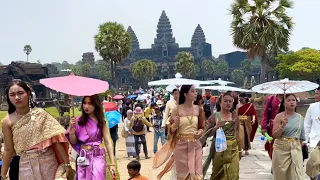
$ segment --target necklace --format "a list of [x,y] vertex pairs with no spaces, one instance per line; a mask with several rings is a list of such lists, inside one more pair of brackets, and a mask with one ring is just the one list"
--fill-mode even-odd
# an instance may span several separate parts
[[[192,124],[193,116],[193,105],[192,108],[192,115],[190,120],[189,116],[186,116],[188,120],[190,125]],[[184,109],[187,115],[187,111],[188,112],[186,108],[184,106]]]
[[23,115],[18,114],[15,110],[15,114],[20,117],[21,117],[25,116]]

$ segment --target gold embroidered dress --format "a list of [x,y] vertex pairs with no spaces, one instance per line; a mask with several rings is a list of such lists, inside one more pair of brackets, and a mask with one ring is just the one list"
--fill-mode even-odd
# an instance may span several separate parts
[[33,108],[29,113],[24,116],[12,126],[12,130],[15,153],[20,156],[19,173],[20,179],[24,180],[54,180],[59,164],[63,163],[60,153],[52,145],[55,143],[62,143],[67,155],[68,149],[68,142],[64,135],[65,129],[61,126],[57,120],[44,110],[39,108]]
[[305,139],[304,125],[303,118],[300,114],[296,113],[296,114],[290,117],[283,131],[281,138],[275,140],[273,147],[273,156],[272,160],[273,176],[274,180],[303,180],[303,159],[301,146],[300,141],[304,141]]

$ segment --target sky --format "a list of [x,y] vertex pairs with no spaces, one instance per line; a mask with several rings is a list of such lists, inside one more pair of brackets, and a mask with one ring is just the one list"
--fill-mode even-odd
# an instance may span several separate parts
[[[29,62],[37,62],[39,59],[41,63],[60,62],[65,60],[71,63],[81,60],[83,52],[94,52],[96,59],[101,59],[94,48],[94,36],[98,31],[99,24],[110,21],[114,21],[123,24],[125,27],[132,26],[140,42],[140,48],[150,48],[156,36],[156,29],[158,21],[162,11],[165,10],[173,28],[173,35],[181,47],[190,47],[191,39],[193,33],[197,25],[200,24],[205,34],[207,42],[212,44],[212,52],[215,57],[227,53],[238,50],[232,43],[232,38],[230,34],[230,23],[232,18],[228,10],[233,0],[129,0],[52,0],[48,1],[42,0],[0,0],[0,62],[8,65],[11,61],[26,60],[26,55],[23,51],[24,45],[28,44],[32,46],[32,51],[29,57]],[[320,0],[295,0],[294,8],[288,12],[292,16],[295,24],[290,41],[290,49],[295,51],[305,47],[320,49],[320,37],[319,33],[320,25],[319,21],[320,13],[319,9],[320,5]]]

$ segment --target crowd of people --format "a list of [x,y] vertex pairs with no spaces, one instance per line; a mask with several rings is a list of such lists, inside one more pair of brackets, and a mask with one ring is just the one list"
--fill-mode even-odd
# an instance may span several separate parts
[[[141,163],[140,150],[142,144],[145,158],[150,158],[146,141],[146,133],[154,133],[153,151],[154,155],[153,168],[164,167],[156,178],[161,179],[165,173],[171,172],[171,179],[186,180],[203,179],[212,161],[212,169],[211,180],[239,180],[239,163],[242,158],[249,155],[251,145],[258,127],[258,120],[254,105],[249,102],[249,98],[246,93],[224,92],[218,97],[213,96],[210,90],[206,90],[205,95],[199,95],[194,85],[183,85],[171,92],[171,98],[165,98],[160,95],[154,96],[148,96],[144,101],[136,101],[132,99],[124,99],[117,102],[119,108],[118,111],[122,114],[124,126],[120,135],[126,139],[127,156],[137,158],[126,166],[131,180],[145,180],[149,178],[140,175]],[[3,134],[5,144],[2,158],[1,179],[24,179],[33,180],[39,179],[54,180],[59,166],[63,168],[63,177],[71,178],[73,172],[70,161],[70,146],[77,152],[75,178],[79,180],[95,179],[100,180],[106,179],[106,174],[111,173],[111,178],[116,179],[115,168],[116,144],[118,137],[118,125],[110,128],[104,115],[103,103],[98,95],[87,96],[83,97],[80,116],[71,118],[69,127],[66,131],[46,110],[35,107],[32,98],[31,88],[24,82],[20,80],[13,80],[6,89],[7,101],[9,106],[8,115],[2,120]],[[311,104],[305,117],[297,113],[297,98],[294,94],[278,95],[267,97],[263,118],[261,122],[262,135],[270,136],[274,139],[266,142],[265,148],[272,160],[272,172],[274,180],[302,180],[305,173],[303,169],[303,160],[308,159],[306,164],[307,174],[311,179],[316,179],[319,173],[320,139],[320,102]],[[222,151],[217,150],[217,132],[222,130],[226,139],[226,148]],[[203,149],[209,137],[212,137],[209,155],[203,164]],[[316,89],[315,100],[320,101],[320,89]],[[309,144],[310,158],[308,157],[309,153],[307,144]],[[158,147],[159,139],[162,146]],[[106,101],[113,101],[107,97]]]

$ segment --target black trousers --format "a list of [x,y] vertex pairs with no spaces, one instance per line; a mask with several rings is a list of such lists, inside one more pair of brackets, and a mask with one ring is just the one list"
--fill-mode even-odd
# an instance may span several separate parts
[[20,157],[18,156],[14,156],[10,164],[9,176],[10,180],[19,180],[19,165]]
[[140,145],[139,139],[140,139],[143,146],[143,149],[145,156],[148,156],[147,144],[146,143],[145,134],[141,135],[134,135],[135,143],[135,148],[136,154],[139,158],[140,150],[140,148],[139,143]]
[[[147,121],[150,122],[151,122],[150,118],[146,118]],[[148,133],[150,130],[148,125],[147,128]]]
[[112,132],[114,133],[110,133],[111,138],[113,142],[113,151],[115,157],[116,155],[116,143],[119,137],[118,138],[118,133],[116,132]]

